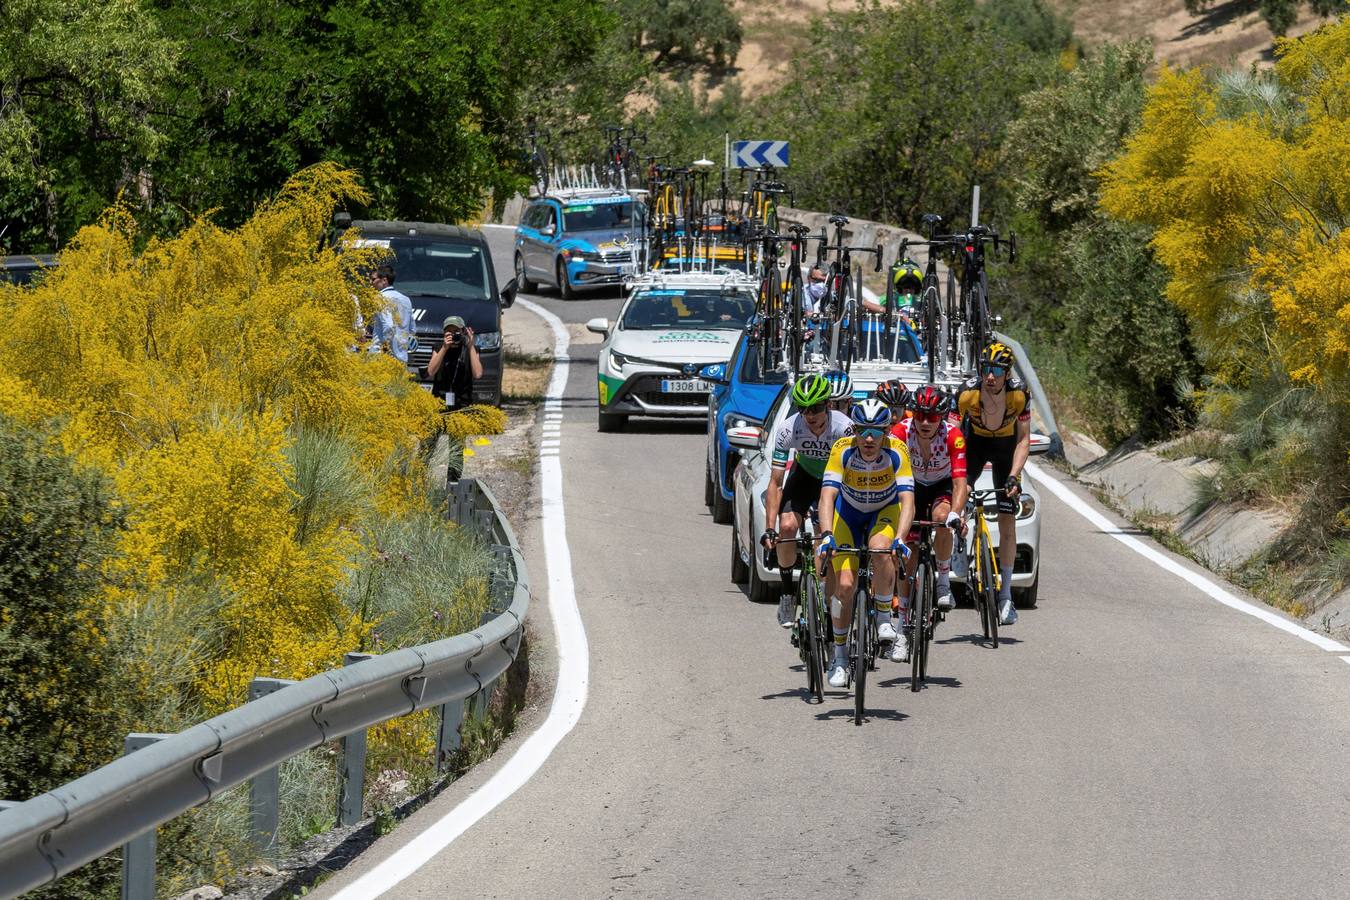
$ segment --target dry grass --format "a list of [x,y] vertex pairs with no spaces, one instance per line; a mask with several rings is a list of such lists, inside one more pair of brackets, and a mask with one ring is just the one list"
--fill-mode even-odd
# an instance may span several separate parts
[[502,401],[523,401],[536,402],[542,400],[552,371],[552,360],[547,357],[526,355],[507,351],[505,355],[502,386]]

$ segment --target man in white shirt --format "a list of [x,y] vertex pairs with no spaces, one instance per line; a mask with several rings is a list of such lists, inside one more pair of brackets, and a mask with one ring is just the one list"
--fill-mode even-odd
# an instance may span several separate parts
[[386,350],[406,365],[408,361],[408,354],[413,318],[411,302],[406,295],[394,288],[395,270],[391,264],[380,264],[371,275],[371,284],[387,299],[388,307],[376,313],[373,319],[371,353]]

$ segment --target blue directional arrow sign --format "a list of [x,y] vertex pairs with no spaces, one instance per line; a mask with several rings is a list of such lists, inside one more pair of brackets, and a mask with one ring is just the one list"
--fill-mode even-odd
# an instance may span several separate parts
[[735,141],[732,146],[732,166],[736,168],[759,168],[763,167],[786,168],[789,164],[789,141]]

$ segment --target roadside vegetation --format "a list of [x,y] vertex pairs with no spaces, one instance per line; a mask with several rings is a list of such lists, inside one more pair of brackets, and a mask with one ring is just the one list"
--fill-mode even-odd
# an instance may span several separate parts
[[[368,317],[379,300],[357,275],[369,252],[320,241],[337,203],[366,196],[353,172],[326,163],[300,172],[238,228],[224,228],[203,217],[170,239],[146,236],[126,208],[114,207],[74,237],[55,268],[31,288],[0,287],[0,313],[8,324],[0,343],[0,790],[6,799],[26,799],[120,756],[122,737],[129,731],[173,732],[244,702],[253,677],[301,679],[340,665],[346,651],[383,651],[426,642],[474,628],[487,608],[491,557],[486,548],[444,523],[441,490],[428,487],[425,456],[436,436],[500,431],[501,411],[476,407],[447,418],[390,356],[355,351],[354,297]],[[160,843],[164,884],[187,889],[246,861],[246,802],[206,807],[164,829]],[[423,714],[372,731],[371,784],[395,770],[412,789],[432,776],[434,721]],[[286,811],[288,843],[330,823],[335,778],[331,753],[323,750],[285,767],[283,793],[308,799]],[[116,866],[99,862],[52,889],[61,897],[116,893]]]

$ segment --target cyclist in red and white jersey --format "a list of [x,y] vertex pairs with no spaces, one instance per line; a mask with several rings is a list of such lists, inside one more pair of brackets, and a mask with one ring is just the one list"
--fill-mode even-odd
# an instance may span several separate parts
[[[950,583],[950,560],[953,548],[953,528],[960,529],[961,517],[957,510],[964,510],[969,493],[965,439],[960,426],[948,420],[949,401],[944,393],[932,385],[920,387],[913,395],[913,417],[899,422],[892,430],[892,436],[905,444],[910,456],[915,484],[916,518],[946,523],[947,527],[937,530],[934,539],[934,551],[937,558],[937,608],[944,610],[955,608]],[[902,616],[908,621],[908,579],[900,579],[898,587]],[[893,661],[908,660],[908,650],[902,635],[892,650]],[[906,573],[912,575],[917,562],[917,555],[910,554]],[[907,539],[911,545],[917,543],[917,532],[911,532]]]

